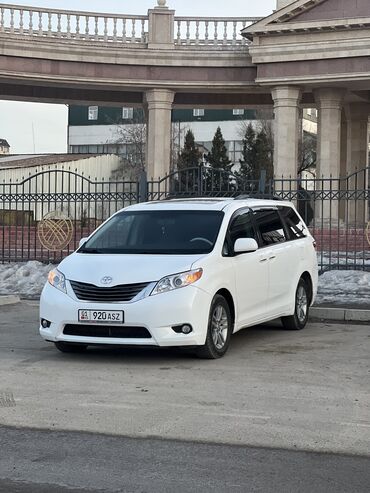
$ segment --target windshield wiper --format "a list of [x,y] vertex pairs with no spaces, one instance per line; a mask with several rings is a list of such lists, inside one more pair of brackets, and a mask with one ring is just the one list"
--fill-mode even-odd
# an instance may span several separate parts
[[79,250],[78,253],[96,254],[98,254],[102,253],[102,251],[98,249],[94,248],[83,248]]

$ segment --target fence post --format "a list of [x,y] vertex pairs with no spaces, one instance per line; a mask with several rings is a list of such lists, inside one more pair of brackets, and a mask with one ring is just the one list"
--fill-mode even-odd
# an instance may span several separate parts
[[261,170],[259,182],[259,193],[264,194],[265,194],[266,190],[266,170]]
[[146,172],[147,171],[143,170],[140,175],[138,183],[138,196],[137,198],[139,203],[148,201],[148,184]]
[[[204,164],[200,163],[197,168],[197,181],[198,195],[199,197],[203,196],[203,165]],[[194,193],[194,190],[193,191]]]

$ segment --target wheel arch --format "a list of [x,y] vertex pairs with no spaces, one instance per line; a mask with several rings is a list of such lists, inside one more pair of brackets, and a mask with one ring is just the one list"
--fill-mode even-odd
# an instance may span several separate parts
[[311,305],[313,298],[313,283],[312,278],[309,272],[307,271],[306,271],[301,275],[300,279],[303,279],[307,285],[309,289],[309,305]]
[[225,288],[219,289],[216,294],[216,295],[220,295],[224,297],[227,302],[229,306],[232,319],[233,326],[235,326],[235,317],[236,319],[235,305],[232,294],[231,293],[228,289]]

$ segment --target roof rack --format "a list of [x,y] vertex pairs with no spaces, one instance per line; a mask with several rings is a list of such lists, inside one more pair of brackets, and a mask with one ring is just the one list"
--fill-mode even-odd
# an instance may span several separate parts
[[260,193],[256,193],[251,195],[247,194],[243,194],[236,197],[235,196],[235,200],[258,199],[273,200],[280,201],[282,200],[281,197],[277,196],[278,195]]

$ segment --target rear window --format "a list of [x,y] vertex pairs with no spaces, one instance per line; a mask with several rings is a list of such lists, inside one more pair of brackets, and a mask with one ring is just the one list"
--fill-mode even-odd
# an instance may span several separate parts
[[281,207],[279,209],[284,222],[285,222],[289,236],[289,239],[292,240],[306,237],[307,233],[306,228],[303,222],[296,213],[293,208],[289,207]]

